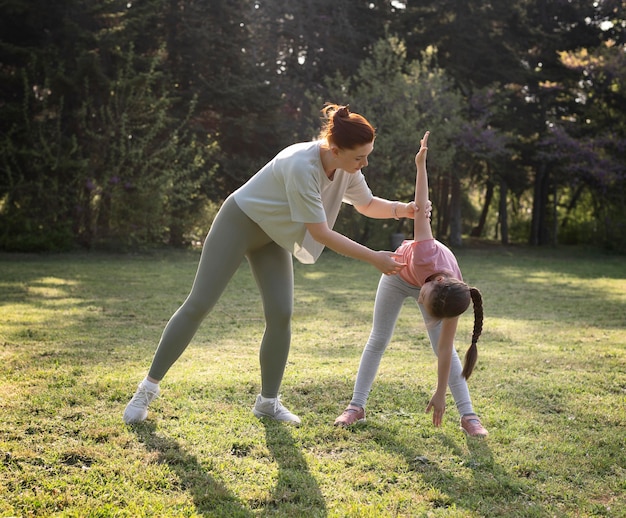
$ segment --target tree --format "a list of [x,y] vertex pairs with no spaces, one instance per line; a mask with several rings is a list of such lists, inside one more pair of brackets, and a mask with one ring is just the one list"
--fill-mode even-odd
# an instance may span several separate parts
[[[536,46],[541,50],[537,53],[536,72],[533,82],[529,84],[529,91],[541,109],[543,124],[542,131],[538,132],[537,143],[550,142],[553,148],[559,141],[567,146],[556,153],[561,154],[568,149],[567,140],[555,139],[554,126],[562,126],[569,129],[576,127],[572,135],[579,139],[578,146],[582,149],[588,148],[588,129],[596,134],[603,131],[608,104],[601,107],[594,101],[599,97],[607,100],[615,96],[602,94],[606,91],[602,77],[603,73],[593,74],[581,67],[568,66],[566,56],[594,54],[603,41],[616,43],[602,27],[608,17],[617,15],[617,2],[608,1],[595,3],[581,2],[569,2],[565,9],[557,9],[553,6],[539,5],[528,23],[539,31],[535,35]],[[543,163],[544,154],[536,155],[537,161],[535,184],[535,197],[530,242],[536,244],[557,243],[559,193],[569,192],[570,176],[559,173],[564,169],[553,162]],[[619,140],[624,138],[615,134],[607,139],[619,148]],[[616,48],[616,56],[623,55],[623,43]],[[547,38],[553,32],[557,37]]]
[[[529,241],[534,244],[544,244],[556,241],[554,217],[556,213],[560,178],[540,158],[537,145],[550,134],[550,125],[573,118],[580,124],[580,114],[585,111],[577,85],[586,84],[592,90],[603,85],[597,76],[591,84],[589,75],[582,75],[573,68],[565,66],[559,56],[564,52],[576,52],[580,49],[595,49],[604,42],[616,41],[616,47],[623,49],[620,42],[624,34],[617,29],[623,25],[623,2],[617,0],[552,2],[526,0],[504,3],[488,3],[475,0],[463,3],[445,1],[409,4],[400,23],[406,27],[408,48],[416,52],[429,43],[437,46],[441,65],[456,81],[470,106],[472,97],[484,87],[499,93],[500,101],[491,111],[488,125],[507,137],[513,168],[520,175],[526,175],[533,184],[532,224]],[[520,186],[526,182],[509,174],[509,178],[485,178],[486,185],[506,185],[513,180]],[[497,175],[498,168],[490,167],[490,171]]]
[[256,1],[251,27],[255,46],[250,50],[255,54],[257,63],[262,61],[274,76],[273,84],[279,90],[284,102],[284,114],[291,117],[296,138],[301,138],[309,128],[309,106],[302,92],[308,91],[322,97],[326,96],[325,86],[326,78],[338,74],[347,78],[355,73],[361,62],[369,56],[374,43],[385,36],[385,28],[390,18],[398,11],[391,0],[379,0],[340,2],[333,0],[306,0],[295,2],[288,0]]
[[[84,5],[77,0],[63,0],[52,5],[35,0],[29,3],[6,1],[2,2],[0,61],[1,84],[0,121],[0,248],[30,250],[66,248],[72,244],[71,214],[75,203],[72,190],[77,172],[85,165],[78,151],[77,137],[65,133],[68,122],[66,115],[77,96],[65,95],[71,87],[73,70],[69,69],[65,57],[72,50],[77,55],[72,43],[80,48],[91,45],[89,14]],[[66,12],[73,12],[75,23],[69,23]],[[82,59],[74,57],[75,63],[82,64]]]
[[[21,250],[63,249],[79,243],[89,247],[105,242],[120,244],[137,244],[169,241],[178,245],[182,240],[181,221],[188,221],[202,199],[198,194],[214,172],[211,167],[199,168],[215,148],[210,141],[192,138],[183,126],[186,120],[175,120],[169,115],[172,105],[169,76],[163,69],[163,51],[142,41],[141,53],[136,52],[133,41],[154,18],[152,13],[136,13],[126,4],[111,2],[94,6],[89,2],[68,0],[51,8],[10,10],[8,23],[29,23],[22,32],[10,32],[2,47],[1,68],[22,81],[21,91],[12,82],[3,93],[8,102],[2,106],[4,131],[1,138],[0,216],[1,220],[0,248]],[[155,0],[149,4],[156,9],[161,4]],[[41,35],[42,41],[32,41],[33,35]]]
[[[354,76],[346,80],[338,75],[327,82],[328,95],[340,103],[349,103],[353,110],[363,114],[375,125],[377,132],[375,150],[371,157],[369,167],[364,171],[368,179],[368,183],[376,195],[392,199],[413,199],[415,183],[414,156],[419,146],[419,140],[427,129],[433,130],[433,138],[429,145],[433,158],[429,163],[429,173],[432,180],[434,205],[438,214],[447,214],[461,200],[438,196],[444,179],[455,178],[459,172],[454,169],[455,143],[460,136],[459,131],[463,117],[459,93],[453,88],[450,78],[436,65],[436,53],[433,48],[423,53],[422,60],[407,61],[405,44],[396,37],[388,37],[375,44],[370,58],[364,60]],[[377,246],[389,246],[379,240],[390,232],[406,231],[404,220],[393,228],[387,228],[388,222],[371,220],[359,221],[358,225],[350,225],[358,228],[357,240],[367,242],[376,237]],[[441,228],[442,217],[438,217],[436,227]],[[347,223],[353,223],[347,215]]]
[[[525,239],[534,244],[594,240],[608,245],[625,241],[623,155],[625,133],[623,0],[483,2],[479,0],[426,2],[305,0],[301,2],[254,0],[162,0],[89,2],[85,0],[33,1],[0,0],[0,247],[7,249],[60,249],[80,241],[87,246],[100,242],[185,244],[208,200],[217,205],[287,143],[314,137],[319,125],[311,125],[324,101],[346,102],[372,119],[380,131],[368,177],[377,193],[399,198],[412,197],[412,158],[421,130],[433,130],[432,193],[436,208],[433,222],[437,236],[459,245],[464,232],[484,236],[496,206],[501,240]],[[347,210],[342,220],[360,240],[382,241],[396,226],[350,218]],[[480,212],[468,201],[470,191],[480,192]]]
[[[575,52],[562,52],[561,58],[565,66],[578,72],[587,79],[567,86],[571,95],[575,95],[581,105],[577,115],[554,123],[542,143],[541,156],[553,171],[560,193],[558,207],[562,216],[560,231],[569,234],[570,240],[576,231],[568,228],[575,224],[580,234],[578,240],[587,240],[615,249],[620,249],[626,227],[625,211],[626,207],[626,165],[623,159],[623,154],[626,147],[626,93],[622,85],[626,79],[626,59],[623,49],[611,41],[590,53],[586,48]],[[577,206],[582,203],[588,206],[582,208],[581,216],[575,217]],[[585,232],[591,225],[593,232]]]
[[[519,54],[528,31],[524,24],[525,2],[487,3],[477,0],[462,3],[445,1],[407,4],[406,12],[399,22],[406,32],[407,46],[414,55],[427,45],[436,45],[439,63],[463,95],[465,112],[470,123],[466,124],[458,144],[457,169],[468,171],[471,182],[466,188],[471,186],[484,189],[483,205],[478,223],[469,230],[473,235],[482,236],[497,185],[500,199],[498,210],[502,239],[507,240],[508,230],[507,197],[510,192],[518,192],[525,184],[523,168],[515,165],[521,155],[519,147],[520,124],[527,120],[515,94],[522,88],[515,86],[526,84],[529,72]],[[459,212],[450,213],[455,235],[459,233]],[[449,184],[458,193],[459,184]],[[523,134],[535,131],[528,129],[521,132],[523,143]]]

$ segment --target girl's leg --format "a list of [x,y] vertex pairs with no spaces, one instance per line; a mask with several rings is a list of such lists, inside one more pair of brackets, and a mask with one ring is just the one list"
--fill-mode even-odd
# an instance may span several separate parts
[[[448,384],[458,410],[461,416],[474,413],[468,387],[466,380],[462,376],[462,365],[456,350],[453,345],[450,373]],[[437,357],[438,353],[438,342],[441,329],[441,320],[436,319],[428,314],[422,304],[418,304],[420,310],[423,316],[433,351]]]
[[378,370],[382,356],[391,339],[403,302],[408,295],[406,291],[407,285],[399,277],[382,275],[377,290],[374,307],[373,326],[369,338],[363,351],[350,405],[365,408],[369,393]]
[[247,251],[271,241],[268,237],[236,204],[231,196],[224,203],[214,221],[205,241],[195,279],[190,293],[182,305],[171,318],[165,328],[151,365],[149,377],[159,382],[186,348],[197,331],[202,321],[214,306],[232,277],[240,265]]
[[293,310],[293,291],[294,283],[292,258],[290,253],[273,242],[265,246],[250,252],[247,256],[254,277],[261,293],[266,324],[259,355],[262,382],[261,395],[266,398],[276,398],[280,388],[290,348],[291,330],[291,321]]

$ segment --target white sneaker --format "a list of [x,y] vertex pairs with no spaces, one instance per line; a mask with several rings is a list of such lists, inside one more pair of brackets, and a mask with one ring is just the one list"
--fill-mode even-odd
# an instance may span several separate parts
[[147,409],[149,404],[155,399],[157,398],[160,392],[158,385],[156,386],[156,390],[145,388],[143,380],[138,386],[137,390],[132,398],[126,407],[123,415],[123,419],[126,424],[136,423],[144,421],[147,417],[148,413]]
[[252,411],[255,416],[259,418],[266,417],[281,421],[290,422],[296,424],[300,424],[301,422],[300,418],[284,407],[280,400],[280,397],[274,398],[264,398],[259,394],[256,399],[256,403]]

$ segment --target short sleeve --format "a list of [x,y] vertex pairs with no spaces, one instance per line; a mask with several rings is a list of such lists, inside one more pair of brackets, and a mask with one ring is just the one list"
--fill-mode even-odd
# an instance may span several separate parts
[[343,196],[343,201],[356,206],[368,205],[374,197],[367,183],[363,174],[360,172],[351,175],[349,184]]
[[293,221],[304,223],[318,223],[326,221],[326,216],[322,200],[318,176],[315,171],[310,174],[293,174],[296,172],[291,172],[287,174],[285,179],[286,193],[291,215]]

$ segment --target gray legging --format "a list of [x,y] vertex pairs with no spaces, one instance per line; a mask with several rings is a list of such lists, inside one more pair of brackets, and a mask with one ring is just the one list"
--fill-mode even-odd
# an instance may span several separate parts
[[266,326],[259,354],[261,370],[261,394],[265,397],[277,397],[289,353],[291,333],[291,320],[293,309],[293,264],[291,254],[277,244],[252,220],[239,207],[231,195],[220,209],[205,240],[195,279],[190,293],[182,305],[171,318],[165,328],[151,365],[149,376],[160,381],[187,347],[205,317],[213,308],[242,261],[246,256],[261,294],[264,310]]
[[[420,289],[407,283],[398,275],[387,276],[382,274],[377,290],[374,308],[373,327],[362,355],[352,398],[351,404],[365,408],[369,393],[378,370],[382,356],[391,339],[404,300],[409,297],[418,300]],[[462,366],[456,351],[453,346],[453,351],[448,385],[451,391],[460,415],[473,414],[473,409],[466,380],[462,376]],[[425,322],[433,351],[437,356],[437,346],[441,329],[441,322],[428,314],[422,305],[418,304]]]

